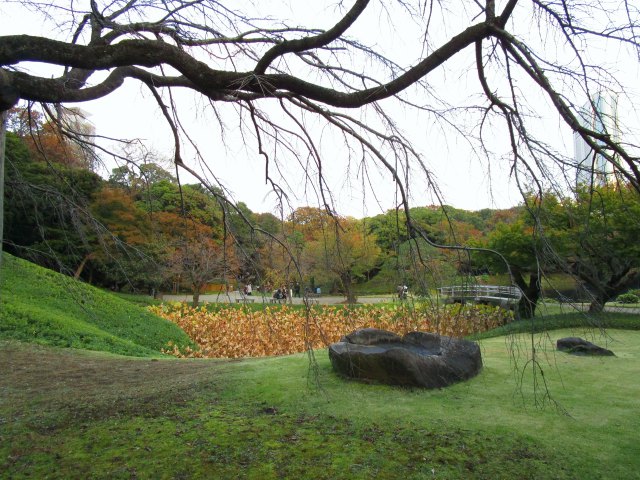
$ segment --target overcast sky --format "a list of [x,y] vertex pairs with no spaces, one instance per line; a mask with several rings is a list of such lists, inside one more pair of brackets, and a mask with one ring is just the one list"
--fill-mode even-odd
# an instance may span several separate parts
[[[493,161],[490,167],[474,158],[463,139],[440,132],[418,114],[397,110],[396,114],[418,150],[424,154],[443,194],[445,202],[456,207],[473,210],[484,208],[505,208],[517,204],[521,199],[517,189],[509,177],[508,164]],[[236,200],[245,202],[254,212],[275,211],[276,200],[265,180],[265,165],[254,144],[243,142],[233,124],[233,116],[227,117],[226,145],[221,143],[215,118],[203,108],[202,101],[191,95],[178,93],[181,110],[181,117],[206,160],[208,166],[227,187]],[[88,112],[98,134],[118,138],[141,138],[150,149],[167,158],[171,158],[172,142],[170,131],[150,96],[135,82],[129,81],[117,93],[96,101],[79,105],[84,111]],[[328,134],[322,137],[325,171],[335,195],[338,213],[358,217],[375,215],[394,206],[398,202],[388,175],[377,175],[371,171],[366,179],[356,168],[345,161],[339,139]],[[362,19],[359,28],[375,33],[370,42],[389,42],[407,57],[398,59],[410,66],[419,55],[419,31],[397,40],[383,18],[370,16]],[[3,34],[23,33],[52,35],[48,28],[16,5],[0,5]],[[464,89],[476,90],[478,86],[473,72],[457,73],[455,65],[435,76],[434,86],[453,98],[467,94]],[[317,199],[307,190],[299,168],[284,169],[282,173],[298,198],[290,198],[294,206],[317,205]],[[546,134],[555,147],[569,155],[573,155],[573,139],[569,129],[550,117]],[[305,2],[304,13],[312,18],[331,20],[324,2]],[[436,203],[434,199],[420,183],[411,186],[414,206]],[[455,61],[462,68],[469,62],[471,51]],[[187,147],[186,160],[196,167],[195,157]],[[630,75],[637,75],[637,63],[629,65]],[[363,183],[371,183],[364,188],[370,193],[363,194]],[[411,33],[412,25],[405,28]]]

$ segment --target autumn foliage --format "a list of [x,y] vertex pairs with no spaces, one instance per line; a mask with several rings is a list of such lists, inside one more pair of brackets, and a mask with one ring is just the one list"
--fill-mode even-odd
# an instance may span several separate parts
[[223,307],[212,312],[205,307],[194,308],[182,303],[171,303],[150,307],[153,312],[175,323],[182,328],[199,347],[199,351],[180,351],[171,344],[166,352],[181,357],[233,358],[284,355],[303,352],[309,349],[324,348],[355,329],[369,327],[384,329],[400,334],[419,330],[460,337],[491,329],[503,324],[511,319],[511,313],[501,309],[491,307],[451,305],[451,306],[408,308],[404,306],[364,306],[356,308],[325,306],[312,308],[308,311],[284,306],[268,306],[258,312],[246,308]]

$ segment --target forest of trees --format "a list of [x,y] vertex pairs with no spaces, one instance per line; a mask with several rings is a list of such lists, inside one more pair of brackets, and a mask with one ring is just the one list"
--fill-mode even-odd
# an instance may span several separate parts
[[[626,68],[638,58],[638,9],[632,2],[487,0],[461,2],[352,0],[310,12],[306,3],[231,3],[205,0],[119,1],[78,3],[14,2],[38,19],[19,27],[19,34],[0,35],[0,139],[4,138],[6,113],[16,105],[7,123],[6,196],[4,245],[15,253],[97,285],[115,289],[170,290],[179,285],[197,293],[209,286],[248,282],[267,287],[294,281],[343,293],[351,302],[365,287],[392,290],[397,283],[408,283],[414,292],[427,293],[437,286],[499,272],[526,293],[519,312],[530,317],[551,274],[571,275],[590,298],[593,311],[638,281],[637,208],[640,183],[638,128],[633,116],[605,115],[595,98],[613,96],[621,107],[637,104],[637,75]],[[117,149],[129,140],[97,136],[70,106],[126,97],[125,83],[138,85],[160,119],[172,146],[165,153],[172,172],[154,158]],[[490,188],[505,171],[522,198],[522,205],[507,211],[466,212],[441,205],[440,159],[457,155],[482,166]],[[219,152],[250,151],[237,162],[244,167],[250,155],[263,166],[264,180],[282,208],[277,215],[255,213],[227,195],[225,179],[211,158],[204,155],[190,126],[196,120],[210,124],[206,136]],[[345,185],[362,184],[363,191],[399,208],[364,220],[340,217],[329,160],[337,160]],[[314,206],[291,211],[285,208],[301,183]],[[94,174],[101,155],[120,162],[107,180]],[[612,183],[575,188],[576,173],[598,179],[613,172]],[[564,141],[570,135],[583,143],[593,155],[576,159]],[[142,121],[153,121],[126,104],[119,113]],[[416,190],[427,197],[435,206],[414,206]],[[200,183],[187,186],[176,179],[181,171]],[[448,151],[461,144],[462,153]]]
[[[507,210],[466,211],[446,206],[412,207],[413,224],[425,234],[427,240],[410,233],[401,211],[393,211],[362,219],[339,217],[317,207],[300,207],[282,219],[270,213],[254,213],[241,203],[234,209],[224,208],[224,192],[212,193],[198,184],[184,185],[158,163],[133,159],[113,169],[106,180],[92,171],[91,155],[78,149],[42,116],[17,108],[11,111],[7,141],[7,163],[5,201],[5,245],[9,252],[107,289],[150,292],[192,291],[196,302],[201,291],[232,288],[248,283],[268,289],[298,283],[303,288],[323,287],[323,291],[344,294],[351,303],[359,292],[393,292],[397,284],[409,284],[413,293],[427,295],[439,286],[481,280],[483,275],[504,274],[502,282],[517,284],[526,295],[520,307],[522,316],[533,316],[545,276],[561,273],[573,276],[580,287],[591,294],[592,310],[599,310],[607,302],[637,284],[640,261],[637,219],[640,214],[640,202],[632,188],[623,184],[578,189],[565,199],[549,193],[541,198],[533,196],[521,205]],[[439,249],[437,245],[464,246],[471,249]],[[486,248],[502,253],[502,257],[473,249]]]
[[[20,108],[11,112],[7,139],[6,244],[10,252],[101,286],[118,290],[122,288],[145,291],[172,291],[178,286],[197,292],[213,284],[234,286],[250,282],[257,285],[277,286],[301,281],[307,288],[323,287],[326,291],[341,292],[353,299],[355,286],[380,276],[384,282],[378,287],[392,292],[396,283],[410,283],[418,287],[428,274],[443,282],[460,269],[456,260],[427,246],[423,241],[412,245],[400,213],[392,211],[370,218],[358,219],[333,216],[318,207],[300,207],[283,219],[269,213],[254,213],[241,203],[236,211],[223,208],[220,198],[199,185],[180,185],[174,176],[156,163],[129,163],[113,169],[108,179],[101,178],[63,136],[57,134],[54,125],[37,115],[26,121],[28,113]],[[446,214],[438,207],[413,208],[415,220],[438,243],[481,241],[494,218],[514,216],[517,209],[509,212],[467,212],[447,207]],[[424,252],[427,268],[418,268],[411,258],[416,248]],[[422,285],[435,285],[430,279]]]

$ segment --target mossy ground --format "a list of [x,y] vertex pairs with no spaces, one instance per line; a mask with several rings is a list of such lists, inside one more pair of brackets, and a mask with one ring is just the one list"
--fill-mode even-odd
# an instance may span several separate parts
[[346,381],[333,375],[326,353],[317,351],[315,364],[303,355],[243,361],[134,359],[94,352],[54,349],[15,342],[0,342],[0,363],[9,372],[0,379],[0,469],[10,478],[349,478],[612,478],[638,478],[640,470],[637,442],[640,385],[631,379],[640,366],[640,332],[611,331],[608,344],[618,355],[611,358],[574,357],[552,350],[556,335],[535,338],[551,397],[562,409],[545,397],[541,384],[535,392],[530,368],[514,369],[514,355],[530,338],[518,337],[507,343],[504,337],[482,341],[485,368],[477,378],[442,390],[414,390]]

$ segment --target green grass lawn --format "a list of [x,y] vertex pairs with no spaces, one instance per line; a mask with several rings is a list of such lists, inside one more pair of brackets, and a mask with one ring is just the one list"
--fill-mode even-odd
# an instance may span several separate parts
[[0,339],[15,339],[49,345],[107,351],[126,355],[141,356],[161,356],[160,352],[170,341],[180,346],[193,345],[185,333],[174,324],[158,317],[131,302],[65,276],[4,253],[0,280]]
[[[590,339],[611,348],[618,356],[603,358],[577,357],[554,351],[556,337],[586,333],[582,331],[563,330],[533,337],[552,401],[545,399],[542,386],[535,390],[530,368],[523,368],[531,340],[530,336],[498,337],[481,341],[484,367],[478,378],[440,390],[413,390],[345,381],[333,374],[325,351],[317,351],[315,369],[305,355],[228,362],[207,360],[147,360],[71,350],[53,350],[11,342],[0,343],[0,362],[10,360],[10,374],[0,379],[0,441],[0,469],[11,478],[297,478],[551,478],[640,478],[638,441],[640,401],[640,332],[611,330],[606,337],[589,335]],[[88,371],[82,381],[70,384],[69,377]],[[22,360],[31,362],[29,367],[17,372]]]
[[[5,255],[0,294],[0,478],[172,478],[455,479],[617,479],[640,478],[639,434],[640,428],[640,316],[620,313],[591,319],[582,313],[560,314],[514,323],[485,334],[480,343],[485,367],[475,379],[440,390],[407,389],[342,380],[333,373],[325,350],[292,356],[234,361],[160,358],[158,351],[168,340],[188,342],[182,331],[129,302]],[[555,351],[555,340],[562,336],[581,336],[613,350],[616,357],[577,357]]]
[[574,311],[570,313],[536,316],[535,318],[510,322],[500,327],[474,335],[472,339],[476,340],[501,336],[544,332],[570,328],[579,332],[604,331],[608,329],[633,330],[640,330],[640,315],[617,312],[607,312],[595,315]]

